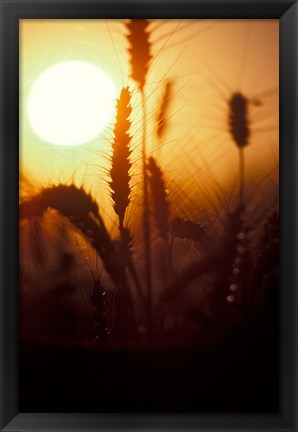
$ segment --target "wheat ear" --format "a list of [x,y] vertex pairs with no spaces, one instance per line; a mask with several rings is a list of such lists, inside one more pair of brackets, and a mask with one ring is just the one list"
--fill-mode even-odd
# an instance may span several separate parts
[[35,217],[39,217],[50,208],[57,210],[62,215],[70,219],[73,224],[84,234],[100,255],[107,271],[115,282],[119,282],[122,276],[123,270],[122,266],[111,239],[103,221],[99,213],[99,209],[97,204],[92,198],[82,187],[78,188],[74,185],[68,185],[58,184],[60,185],[45,188],[38,194],[21,202],[20,207],[20,219],[30,219]]
[[161,169],[158,165],[153,157],[150,157],[148,161],[147,168],[149,174],[148,178],[152,196],[153,206],[153,213],[156,225],[160,235],[162,237],[167,241],[169,236],[169,209],[168,194],[167,192],[163,174]]
[[121,239],[121,250],[125,263],[130,271],[139,295],[144,304],[144,298],[137,274],[132,258],[131,247],[133,239],[128,229],[124,227],[124,219],[127,208],[130,202],[130,198],[131,188],[130,184],[131,178],[130,172],[131,166],[130,158],[131,154],[130,143],[131,145],[131,138],[129,131],[131,125],[130,116],[132,111],[131,102],[131,94],[128,88],[126,87],[121,89],[120,97],[117,101],[116,108],[116,119],[114,127],[114,138],[112,146],[111,167],[109,173],[111,180],[109,183],[111,190],[111,195],[113,202],[113,208],[119,219],[119,228]]
[[151,45],[149,39],[150,32],[149,34],[148,28],[150,21],[146,19],[134,19],[127,23],[126,26],[129,32],[127,36],[130,45],[128,49],[130,54],[131,74],[132,79],[137,82],[139,87],[141,91],[143,91],[149,67],[149,64],[152,57],[151,54]]
[[117,101],[116,110],[116,121],[114,127],[114,140],[112,146],[111,168],[109,172],[111,179],[109,184],[111,189],[111,195],[115,212],[119,218],[119,225],[120,229],[123,228],[124,218],[126,210],[130,202],[130,195],[131,191],[130,182],[131,178],[130,171],[131,166],[130,157],[131,153],[130,146],[131,138],[129,134],[129,130],[131,125],[129,118],[131,114],[132,110],[130,102],[131,100],[131,95],[127,87],[121,90],[120,97]]
[[167,80],[165,86],[164,91],[156,119],[157,123],[157,136],[160,141],[162,140],[167,130],[168,126],[168,117],[170,106],[173,90],[173,81],[169,80]]

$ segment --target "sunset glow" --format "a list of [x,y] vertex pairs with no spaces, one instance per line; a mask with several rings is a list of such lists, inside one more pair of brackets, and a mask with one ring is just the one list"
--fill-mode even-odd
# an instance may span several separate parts
[[[246,150],[246,176],[257,182],[266,174],[276,167],[276,154],[278,147],[278,22],[273,20],[254,21],[244,20],[226,21],[196,20],[158,20],[152,22],[150,39],[155,57],[150,68],[145,90],[148,120],[147,130],[149,150],[157,148],[155,128],[157,109],[163,94],[162,80],[173,80],[173,96],[170,104],[169,127],[162,146],[156,152],[161,162],[166,168],[168,180],[174,185],[183,181],[184,189],[174,192],[195,200],[197,195],[209,205],[217,198],[209,185],[210,175],[216,179],[228,193],[234,186],[237,169],[231,171],[231,166],[237,166],[237,153],[230,136],[227,123],[228,103],[232,91],[241,91],[249,101],[248,106],[251,129],[250,144]],[[91,64],[94,71],[99,67],[115,85],[115,99],[119,96],[121,87],[127,85],[135,90],[135,84],[130,77],[129,64],[123,23],[116,20],[22,20],[20,25],[21,45],[20,57],[21,69],[20,79],[21,91],[21,170],[41,184],[71,178],[74,172],[76,182],[92,189],[106,212],[113,220],[113,213],[104,187],[94,187],[94,176],[101,176],[109,166],[108,156],[110,152],[112,136],[112,119],[102,131],[100,114],[97,120],[88,114],[94,105],[80,104],[78,114],[82,113],[87,125],[91,122],[93,126],[85,134],[84,124],[72,120],[70,114],[62,132],[59,126],[50,127],[49,119],[42,115],[38,102],[34,111],[33,127],[27,107],[35,84],[45,72],[55,65],[77,62]],[[141,170],[137,163],[140,157],[141,141],[141,113],[139,92],[133,91],[132,131],[135,182]],[[193,185],[194,174],[197,170],[201,172],[200,178],[205,190],[201,195],[199,185]],[[98,83],[93,92],[98,105],[103,99],[102,86]],[[49,145],[51,141],[60,142],[64,141],[64,147]],[[61,105],[53,105],[54,121]],[[104,111],[104,115],[110,116],[111,109],[109,104]],[[83,145],[65,147],[70,142]],[[71,97],[78,102],[76,92]],[[76,107],[72,100],[68,105]],[[136,211],[132,202],[131,211]]]

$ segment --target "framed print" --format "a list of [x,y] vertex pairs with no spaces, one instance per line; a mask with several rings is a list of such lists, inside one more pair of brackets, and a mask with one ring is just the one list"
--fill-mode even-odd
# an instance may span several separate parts
[[1,81],[2,87],[1,182],[1,430],[222,430],[297,430],[297,282],[296,278],[297,248],[296,180],[297,164],[297,3],[293,1],[179,2],[69,1],[1,1]]

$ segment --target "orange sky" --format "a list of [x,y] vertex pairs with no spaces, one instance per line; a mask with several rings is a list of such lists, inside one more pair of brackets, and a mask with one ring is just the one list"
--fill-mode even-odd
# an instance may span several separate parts
[[[270,179],[277,180],[278,151],[278,60],[278,20],[173,20],[169,21],[153,21],[150,27],[153,57],[148,76],[146,88],[148,121],[148,148],[158,159],[164,170],[175,200],[177,211],[183,206],[183,195],[196,199],[205,195],[213,200],[214,181],[218,181],[228,195],[237,182],[238,170],[238,151],[228,132],[227,121],[228,116],[227,102],[233,91],[240,91],[249,99],[250,119],[252,134],[250,144],[245,150],[247,171],[247,178],[256,183],[273,171]],[[135,83],[129,79],[129,64],[124,24],[118,21],[106,20],[22,20],[20,24],[20,127],[20,167],[40,187],[52,182],[75,180],[79,184],[83,183],[97,197],[103,212],[111,222],[115,219],[107,190],[105,171],[109,166],[108,156],[111,148],[111,125],[99,136],[89,143],[78,147],[69,148],[50,145],[39,138],[29,125],[26,103],[31,86],[40,73],[52,65],[67,60],[81,60],[100,66],[114,81],[118,95],[123,85],[129,85],[132,90],[136,89]],[[174,80],[174,95],[170,115],[169,127],[163,143],[159,150],[155,132],[155,118],[159,100],[163,92],[165,77]],[[133,160],[138,161],[141,141],[139,98],[136,91],[133,101]],[[140,180],[140,167],[136,162],[133,167],[134,181],[136,185]],[[137,205],[134,200],[129,211],[134,212]]]

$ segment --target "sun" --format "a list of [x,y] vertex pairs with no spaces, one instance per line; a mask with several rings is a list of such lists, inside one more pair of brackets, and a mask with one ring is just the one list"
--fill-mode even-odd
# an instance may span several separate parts
[[115,85],[109,76],[98,66],[84,61],[65,61],[53,65],[39,75],[31,87],[27,101],[27,112],[30,125],[35,134],[45,142],[59,146],[77,146],[89,142],[98,136],[113,117],[116,93]]

